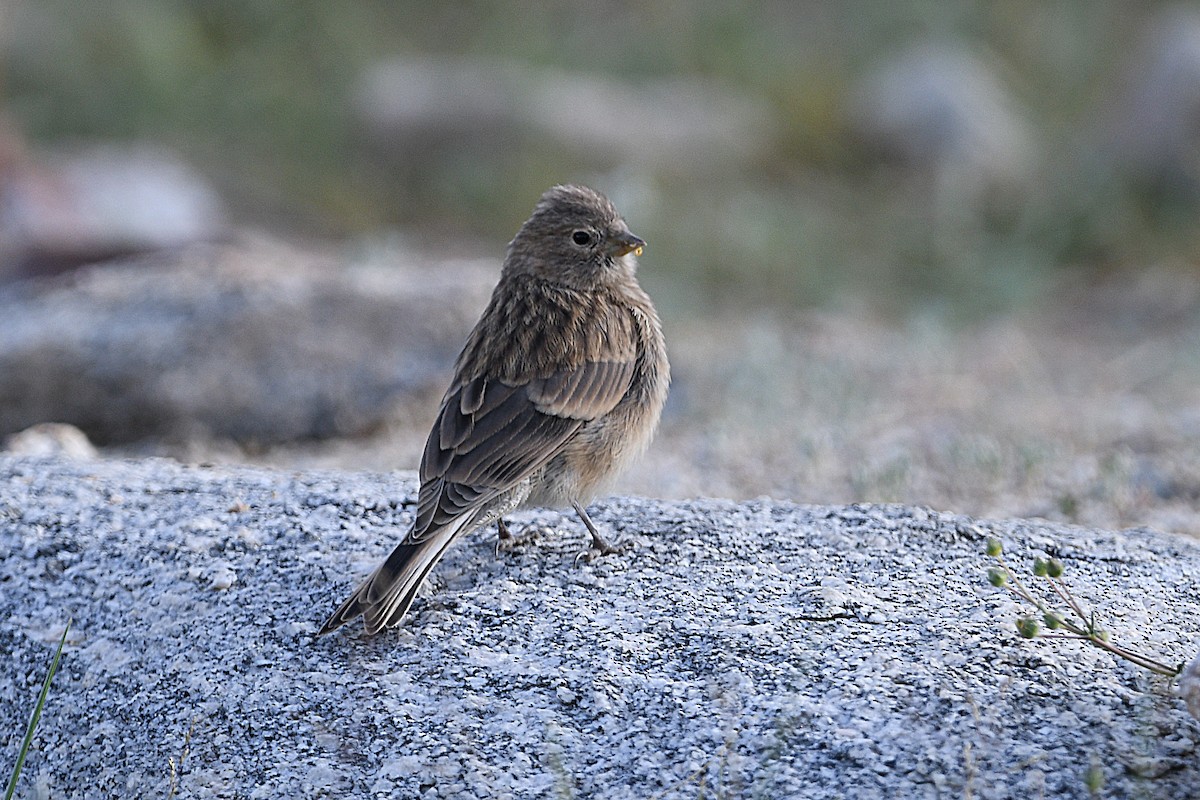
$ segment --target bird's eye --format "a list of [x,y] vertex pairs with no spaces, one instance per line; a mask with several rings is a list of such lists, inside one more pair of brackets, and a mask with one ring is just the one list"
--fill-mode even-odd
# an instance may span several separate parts
[[577,230],[573,232],[571,239],[574,243],[581,246],[585,246],[592,242],[592,236],[587,231],[581,230]]

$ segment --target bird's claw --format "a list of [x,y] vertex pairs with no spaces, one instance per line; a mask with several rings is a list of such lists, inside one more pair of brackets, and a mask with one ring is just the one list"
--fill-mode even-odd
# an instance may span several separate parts
[[577,554],[572,565],[577,566],[581,560],[591,561],[597,558],[626,552],[632,549],[632,542],[620,542],[614,545],[601,537],[594,537],[592,547]]
[[536,539],[539,533],[543,530],[543,526],[536,523],[527,523],[517,533],[513,534],[507,525],[502,528],[495,545],[495,553],[498,557],[501,552],[510,552]]

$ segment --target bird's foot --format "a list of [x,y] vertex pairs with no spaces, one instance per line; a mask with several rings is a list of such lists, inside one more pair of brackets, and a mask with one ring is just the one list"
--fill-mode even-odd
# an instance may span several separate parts
[[543,527],[535,523],[529,523],[523,526],[515,535],[502,519],[497,520],[498,535],[495,548],[495,552],[498,557],[501,552],[509,552],[518,549],[524,545],[537,539]]
[[577,555],[574,562],[576,566],[582,558],[590,561],[595,558],[622,552],[633,546],[629,543],[612,545],[601,535],[584,508],[579,503],[574,503],[573,507],[589,532],[592,538],[592,548]]
[[575,567],[582,561],[588,562],[601,557],[627,552],[633,548],[633,543],[628,541],[612,544],[597,533],[592,531],[593,535],[592,547],[579,553],[574,560]]

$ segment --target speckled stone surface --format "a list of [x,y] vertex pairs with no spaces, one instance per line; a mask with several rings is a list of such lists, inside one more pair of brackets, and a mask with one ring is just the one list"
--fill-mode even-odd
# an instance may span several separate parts
[[384,555],[411,519],[415,484],[410,475],[189,467],[169,461],[78,461],[0,457],[0,710],[0,772],[7,775],[63,623],[75,619],[17,796],[166,797],[175,759],[179,797],[697,798],[702,796],[793,798],[1089,798],[1083,774],[1094,764],[1104,775],[1104,797],[1186,798],[1200,792],[1200,728],[1171,684],[1077,642],[1019,640],[1012,626],[1020,606],[986,582],[985,537],[999,535],[1015,567],[1046,551],[1062,559],[1075,594],[1096,608],[1114,637],[1176,663],[1192,658],[1200,629],[1200,546],[1194,540],[1141,530],[1111,534],[1025,521],[991,523],[901,506],[814,507],[778,502],[612,500],[595,505],[593,518],[630,547],[620,555],[573,563],[589,539],[575,518],[550,511],[514,520],[534,523],[522,542],[497,553],[494,532],[477,532],[451,551],[401,629],[369,640],[350,627],[317,641],[312,635],[336,602]]

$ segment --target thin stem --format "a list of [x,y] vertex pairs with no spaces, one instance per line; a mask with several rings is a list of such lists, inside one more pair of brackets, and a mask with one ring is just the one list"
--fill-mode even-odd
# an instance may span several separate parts
[[[1058,580],[1054,578],[1046,577],[1055,591],[1071,608],[1078,617],[1087,624],[1089,619],[1089,614],[1085,612],[1069,590]],[[1094,630],[1094,612],[1091,616],[1090,630]]]
[[5,793],[4,800],[12,800],[22,769],[43,709],[47,699],[50,686],[57,669],[71,623],[69,618],[44,681],[40,694],[28,724],[15,766]]
[[1053,590],[1069,607],[1082,624],[1076,623],[1049,609],[1047,605],[1034,595],[1002,557],[996,556],[996,560],[1005,571],[1010,579],[1007,588],[1017,596],[1033,604],[1044,617],[1053,616],[1068,633],[1047,633],[1042,635],[1047,638],[1066,639],[1086,641],[1134,664],[1155,673],[1170,677],[1177,676],[1182,669],[1172,667],[1114,644],[1101,636],[1101,632],[1096,623],[1095,610],[1087,611],[1061,579],[1046,576]]
[[1155,673],[1171,677],[1177,676],[1181,670],[1177,667],[1172,667],[1145,656],[1133,652],[1096,637],[1089,637],[1089,641],[1099,647]]
[[1001,558],[997,556],[997,560],[1008,575],[1012,582],[1009,588],[1015,593],[1029,602],[1034,603],[1041,611],[1045,611],[1044,607],[1038,599],[1034,597],[1028,589],[1020,579],[1016,572]]

